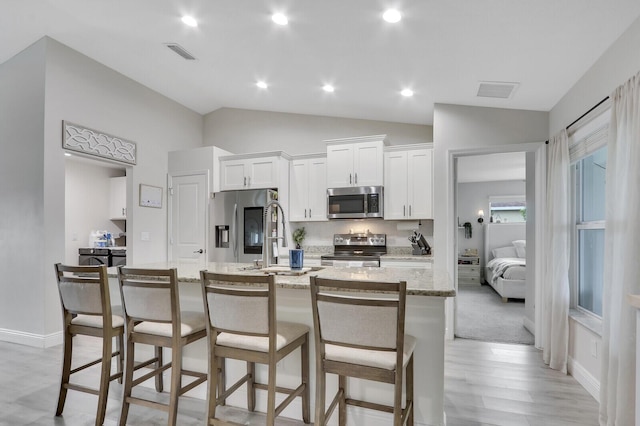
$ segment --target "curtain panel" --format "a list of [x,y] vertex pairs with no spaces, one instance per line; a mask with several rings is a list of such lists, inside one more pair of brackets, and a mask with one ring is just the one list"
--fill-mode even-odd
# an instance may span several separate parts
[[600,388],[600,425],[634,425],[635,419],[636,335],[636,311],[625,300],[627,294],[640,294],[640,263],[638,259],[640,251],[640,226],[638,220],[640,205],[640,72],[613,92],[612,99],[606,178],[605,245],[603,303],[603,346]]
[[542,326],[543,346],[543,360],[550,368],[567,373],[569,327],[568,318],[570,298],[569,277],[570,241],[571,227],[569,199],[571,199],[569,189],[570,168],[567,130],[563,130],[549,141],[548,151],[545,243],[543,305],[543,322]]

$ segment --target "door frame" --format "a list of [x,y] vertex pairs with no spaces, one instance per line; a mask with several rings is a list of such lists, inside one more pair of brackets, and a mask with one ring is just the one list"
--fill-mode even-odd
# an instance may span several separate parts
[[168,173],[167,178],[167,260],[172,261],[172,253],[173,243],[172,245],[173,233],[172,223],[173,215],[173,205],[172,201],[173,193],[173,178],[189,176],[204,176],[206,188],[203,205],[205,210],[205,222],[204,262],[208,264],[210,260],[209,245],[210,224],[209,203],[211,198],[210,175],[210,171],[206,169],[196,170]]
[[[533,168],[535,190],[533,196],[535,205],[533,212],[534,221],[531,228],[527,225],[527,236],[533,235],[535,239],[535,250],[527,250],[528,256],[527,263],[533,263],[533,283],[534,287],[533,296],[534,321],[532,322],[525,316],[525,326],[532,331],[535,337],[535,346],[539,348],[543,343],[541,330],[542,320],[542,291],[544,244],[544,217],[546,197],[546,146],[544,142],[531,143],[511,144],[478,148],[454,149],[447,151],[447,157],[449,174],[448,179],[452,193],[450,210],[454,214],[448,218],[447,246],[451,248],[450,257],[452,263],[447,269],[453,272],[452,276],[456,292],[458,291],[457,261],[458,244],[457,239],[458,230],[457,225],[458,210],[457,199],[458,193],[457,170],[457,159],[464,156],[514,152],[533,153],[535,157]],[[454,298],[450,306],[452,319],[447,328],[447,339],[453,339],[455,334],[457,307],[457,302]],[[531,172],[527,171],[527,181]],[[531,163],[527,161],[527,169]],[[529,194],[526,201],[530,200]],[[529,257],[532,253],[534,258]]]

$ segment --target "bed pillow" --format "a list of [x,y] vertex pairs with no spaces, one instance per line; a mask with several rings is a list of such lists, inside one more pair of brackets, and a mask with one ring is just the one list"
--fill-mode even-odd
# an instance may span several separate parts
[[513,245],[516,251],[518,259],[519,258],[526,258],[526,240],[517,240],[512,242]]
[[496,248],[492,250],[492,254],[494,258],[514,258],[518,257],[517,252],[515,246],[508,246],[504,247]]

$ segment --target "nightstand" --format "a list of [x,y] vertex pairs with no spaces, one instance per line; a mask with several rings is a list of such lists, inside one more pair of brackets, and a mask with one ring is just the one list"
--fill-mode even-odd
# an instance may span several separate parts
[[458,285],[482,285],[481,276],[481,268],[479,262],[479,257],[475,256],[458,256]]

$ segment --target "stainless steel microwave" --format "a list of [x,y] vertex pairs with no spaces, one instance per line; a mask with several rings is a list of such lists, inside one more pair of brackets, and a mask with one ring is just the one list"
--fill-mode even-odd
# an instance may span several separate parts
[[327,189],[327,210],[329,219],[346,219],[369,218],[383,218],[383,186],[368,186],[366,187],[357,187],[333,188]]

